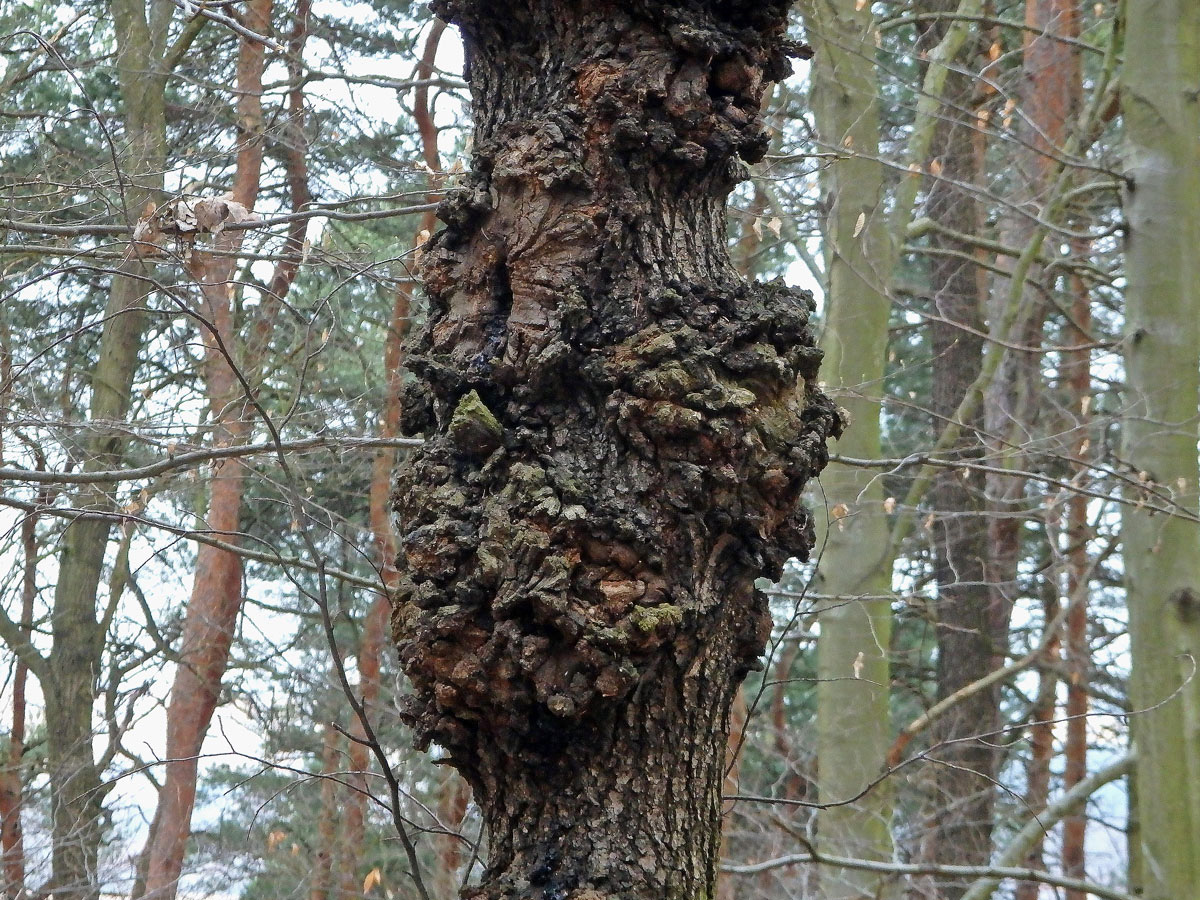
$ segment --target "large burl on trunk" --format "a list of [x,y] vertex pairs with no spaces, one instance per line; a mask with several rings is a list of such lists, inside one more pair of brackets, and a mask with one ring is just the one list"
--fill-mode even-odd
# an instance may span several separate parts
[[825,439],[841,427],[836,410],[816,386],[819,357],[809,327],[811,296],[780,284],[746,283],[726,254],[725,198],[768,147],[759,110],[765,88],[788,73],[785,0],[511,0],[440,0],[433,8],[463,30],[476,123],[473,168],[439,211],[447,227],[428,243],[421,264],[431,307],[428,325],[410,341],[407,362],[418,378],[405,392],[403,430],[428,437],[400,472],[395,501],[403,539],[392,627],[412,688],[406,712],[422,746],[435,741],[471,783],[489,829],[489,870],[473,898],[690,900],[711,896],[715,879],[727,713],[736,686],[758,662],[771,622],[755,578],[777,578],[786,558],[805,555],[813,542],[810,517],[797,501],[804,485],[826,462]]

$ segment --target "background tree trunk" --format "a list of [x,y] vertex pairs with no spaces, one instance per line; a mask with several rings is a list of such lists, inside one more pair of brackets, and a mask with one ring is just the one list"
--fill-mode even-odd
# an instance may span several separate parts
[[[986,292],[972,244],[955,236],[979,233],[979,210],[975,197],[981,162],[976,146],[973,94],[977,84],[960,69],[948,73],[942,98],[942,116],[935,131],[928,168],[932,177],[926,215],[939,226],[930,238],[929,281],[931,294],[930,323],[933,377],[931,407],[937,430],[955,422],[964,399],[979,377],[983,359],[983,302]],[[968,469],[944,468],[935,473],[930,498],[937,600],[937,697],[941,700],[988,674],[1003,657],[1008,609],[997,608],[985,567],[990,555],[983,476]],[[973,741],[972,736],[992,732],[999,721],[999,686],[974,694],[934,722],[932,733],[936,771],[935,819],[928,833],[933,845],[929,858],[964,864],[985,865],[990,857],[996,753],[990,736]],[[982,450],[981,413],[960,424],[961,434],[945,454],[952,459],[977,459]],[[941,40],[946,23],[931,27],[918,44],[927,48]],[[939,896],[951,900],[961,895],[963,886],[946,880],[939,885]],[[958,6],[953,0],[934,0],[928,8],[946,13]],[[975,59],[971,45],[963,56]]]
[[[378,700],[382,657],[387,636],[391,593],[397,585],[396,539],[390,518],[389,501],[397,452],[391,448],[382,448],[374,459],[368,503],[370,525],[385,591],[378,595],[364,620],[358,651],[359,697],[367,714],[373,713]],[[346,803],[343,830],[343,851],[340,858],[342,891],[349,896],[359,891],[362,875],[359,864],[365,830],[369,787],[365,776],[371,760],[365,725],[358,716],[352,717],[348,753],[351,790]],[[392,316],[385,343],[384,370],[387,381],[386,398],[379,430],[380,438],[393,438],[398,435],[401,415],[400,394],[404,376],[403,345],[410,329],[413,296],[419,284],[411,278],[403,280],[395,292]],[[437,131],[429,101],[429,87],[419,87],[414,94],[414,116],[420,136],[424,161],[431,173],[441,173],[442,167],[437,142]],[[417,81],[433,78],[436,55],[446,23],[434,19],[425,42],[424,51],[414,74]],[[417,239],[421,244],[437,225],[434,213],[428,210],[422,217]],[[456,849],[458,839],[448,837]]]
[[448,227],[428,245],[422,264],[432,309],[427,327],[409,344],[408,363],[420,380],[405,396],[403,427],[430,437],[401,470],[397,493],[404,563],[392,625],[413,689],[405,711],[422,745],[436,740],[471,784],[488,828],[490,857],[479,898],[694,898],[714,891],[728,709],[738,683],[760,654],[771,621],[754,579],[779,576],[784,561],[811,546],[812,521],[797,502],[804,484],[825,462],[824,438],[840,427],[833,405],[815,387],[818,358],[808,326],[811,298],[781,285],[746,284],[728,259],[724,211],[727,194],[768,146],[758,109],[766,86],[785,75],[786,2],[598,3],[534,0],[504,6],[474,1],[435,3],[436,12],[462,27],[477,123],[472,172],[440,211]]
[[[242,563],[237,553],[203,544],[197,550],[195,573],[180,643],[179,656],[167,714],[165,773],[147,849],[145,896],[157,900],[171,900],[176,894],[185,858],[196,794],[200,752],[217,705],[242,602]],[[190,268],[203,298],[200,309],[207,326],[201,333],[205,350],[204,376],[212,419],[212,442],[215,446],[245,444],[252,430],[251,408],[235,369],[252,370],[255,362],[237,353],[238,331],[234,307],[236,255],[246,233],[240,231],[225,231],[213,240],[223,256],[194,250]],[[266,49],[260,41],[241,39],[237,65],[238,158],[231,199],[252,210],[258,195],[263,155],[264,123],[261,91]],[[238,544],[246,473],[239,459],[214,464],[205,527],[228,542]],[[253,33],[269,35],[274,0],[252,0],[244,13],[245,24]]]
[[[822,372],[838,403],[848,411],[852,425],[835,445],[839,455],[869,460],[882,456],[880,419],[887,353],[890,301],[888,294],[895,249],[889,243],[884,173],[879,157],[879,89],[873,57],[875,20],[869,5],[841,0],[803,4],[807,31],[814,46],[813,92],[815,117],[822,145],[834,153],[849,146],[855,151],[822,168],[828,301],[821,344],[828,355]],[[817,782],[820,803],[839,803],[858,796],[882,772],[892,732],[889,714],[892,562],[882,480],[872,470],[834,464],[822,475],[820,495],[827,509],[818,514],[820,556],[814,585],[825,598],[819,616],[817,714]],[[817,826],[818,849],[823,855],[891,860],[891,787],[880,785],[856,801],[820,810]],[[874,873],[830,868],[820,871],[820,898],[831,900],[887,896],[895,883]]]
[[[52,612],[52,644],[42,685],[47,732],[55,737],[48,744],[48,762],[52,791],[53,848],[51,885],[62,900],[97,897],[100,889],[97,865],[102,832],[102,805],[105,793],[93,753],[92,706],[97,695],[108,620],[97,608],[97,596],[111,524],[107,518],[82,516],[71,523],[63,536]],[[131,226],[146,203],[160,200],[166,151],[165,138],[164,76],[160,69],[169,17],[151,16],[144,0],[112,0],[111,7],[118,37],[116,66],[122,101],[125,132],[120,166],[124,215]],[[98,357],[91,376],[90,420],[95,423],[122,423],[129,409],[131,391],[142,342],[146,300],[152,289],[151,271],[136,253],[129,253],[112,279]],[[126,443],[120,429],[100,429],[85,442],[85,472],[118,467]],[[100,485],[84,487],[72,502],[77,508],[105,513],[117,507],[113,494]]]

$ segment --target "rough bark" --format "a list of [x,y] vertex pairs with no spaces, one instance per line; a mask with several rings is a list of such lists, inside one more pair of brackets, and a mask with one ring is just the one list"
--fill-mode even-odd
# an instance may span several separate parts
[[[883,860],[892,859],[890,786],[882,784],[852,803],[840,803],[861,794],[882,770],[891,735],[889,715],[892,559],[882,482],[873,471],[834,464],[822,477],[821,558],[815,589],[828,596],[819,613],[817,713],[817,784],[820,803],[839,803],[817,813],[818,849],[822,855]],[[803,4],[806,26],[815,51],[813,86],[815,117],[823,147],[854,151],[822,168],[828,302],[822,344],[828,356],[822,372],[839,404],[848,410],[853,426],[837,441],[838,454],[871,460],[882,456],[880,427],[890,308],[888,293],[893,255],[887,234],[885,178],[879,152],[879,93],[874,60],[875,21],[869,6],[843,0]],[[828,868],[819,872],[821,900],[852,900],[890,896],[895,882],[876,873]]]
[[[1200,243],[1200,112],[1195,88],[1200,82],[1200,7],[1191,0],[1146,0],[1128,17],[1121,98],[1126,128],[1126,212],[1128,223],[1125,351],[1127,412],[1123,427],[1123,457],[1147,488],[1167,494],[1191,517],[1197,515],[1197,405],[1200,394],[1200,271],[1195,250]],[[1151,513],[1140,501],[1140,489],[1134,486],[1122,511],[1122,535],[1132,658],[1130,688],[1133,708],[1148,711],[1132,720],[1137,749],[1137,798],[1140,809],[1141,885],[1146,900],[1165,900],[1193,896],[1200,881],[1200,679],[1195,676],[1200,653],[1200,526],[1187,517]]]
[[[743,220],[740,235],[730,256],[739,273],[748,278],[754,277],[762,241],[761,219],[767,208],[767,194],[757,182],[753,186],[752,198]],[[728,740],[726,745],[725,776],[722,791],[725,796],[737,794],[748,710],[744,684],[736,693],[731,707]],[[723,856],[728,857],[730,838],[734,824],[739,817],[736,801],[722,805],[722,832],[720,845]],[[737,888],[736,883],[728,872],[719,872],[715,897],[719,900],[735,900]],[[778,685],[774,691],[777,696],[786,686]]]
[[[1002,656],[1008,616],[989,588],[985,566],[989,553],[983,479],[971,470],[944,469],[936,474],[931,491],[934,567],[938,589],[937,622],[938,651],[936,673],[938,700],[986,676]],[[992,731],[998,719],[999,687],[995,686],[972,695],[934,723],[931,731],[935,749],[938,816],[931,834],[933,858],[965,864],[985,865],[990,857],[995,753],[991,740],[972,740],[970,736]],[[971,263],[974,247],[940,231],[931,236],[929,265],[932,305],[930,325],[933,375],[931,408],[938,430],[957,417],[959,406],[981,372],[983,352],[981,307],[984,290],[980,269]],[[942,116],[932,141],[930,170],[936,174],[927,199],[927,215],[951,234],[976,235],[981,225],[973,187],[978,179],[979,162],[973,137],[972,95],[976,83],[964,72],[949,73],[942,97]],[[947,456],[969,459],[982,449],[981,420],[968,421]],[[939,896],[951,900],[961,895],[963,887],[947,880],[939,885]],[[943,12],[957,5],[949,0],[935,0],[929,7]],[[921,43],[941,40],[938,25],[924,35]]]
[[756,665],[771,621],[755,578],[778,577],[785,559],[808,553],[812,519],[798,504],[801,488],[826,460],[824,438],[841,424],[815,383],[819,359],[808,325],[812,298],[783,285],[746,283],[731,264],[725,244],[725,197],[768,145],[758,109],[766,86],[785,75],[786,2],[532,0],[503,6],[464,0],[435,3],[436,12],[460,26],[466,47],[476,124],[474,168],[440,211],[448,227],[431,241],[422,260],[431,318],[409,346],[408,363],[419,379],[405,395],[403,428],[428,440],[401,470],[395,499],[404,538],[392,626],[413,690],[404,712],[422,746],[435,740],[472,785],[489,833],[489,869],[472,896],[488,898],[698,898],[714,891],[728,707],[745,672]]

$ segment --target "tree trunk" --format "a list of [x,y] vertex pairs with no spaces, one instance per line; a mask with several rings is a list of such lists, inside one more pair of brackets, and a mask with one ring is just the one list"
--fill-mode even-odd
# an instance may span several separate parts
[[[891,735],[889,713],[892,558],[882,481],[874,470],[834,465],[821,477],[825,512],[816,589],[828,597],[821,608],[818,646],[817,782],[820,803],[840,803],[818,812],[818,849],[823,855],[891,860],[891,786],[880,785],[852,803],[839,804],[862,793],[883,770]],[[880,162],[878,91],[874,57],[875,23],[870,7],[847,0],[827,2],[804,3],[807,31],[815,49],[813,97],[818,132],[824,149],[852,151],[822,169],[828,302],[822,344],[827,353],[824,376],[854,425],[837,442],[837,453],[850,457],[873,459],[882,456],[880,431],[890,308],[888,293],[893,253],[888,237],[883,166]],[[828,868],[819,872],[821,900],[890,896],[896,882],[876,873]]]
[[[109,519],[82,516],[71,523],[63,535],[51,620],[52,641],[43,688],[46,730],[55,737],[48,744],[53,845],[50,883],[58,900],[85,900],[99,896],[97,865],[102,832],[104,790],[93,753],[92,709],[99,687],[107,623],[97,610],[97,595],[110,528]],[[131,225],[146,202],[159,200],[165,164],[164,76],[158,71],[167,22],[149,23],[142,0],[111,0],[118,46],[116,64],[122,102],[125,137],[120,162],[125,216]],[[128,412],[145,320],[145,301],[152,288],[152,273],[137,254],[129,254],[112,279],[97,360],[91,375],[90,421],[120,424]],[[119,428],[100,430],[85,442],[85,472],[119,467],[125,443]],[[88,486],[72,499],[79,509],[109,512],[116,508],[115,496],[98,486]]]
[[[374,458],[368,503],[370,528],[385,591],[376,597],[364,620],[358,650],[359,694],[365,715],[373,714],[378,699],[382,653],[387,638],[390,603],[387,595],[396,589],[396,540],[389,513],[389,497],[397,452],[391,448],[381,448]],[[347,800],[344,818],[340,882],[344,893],[351,896],[358,891],[361,853],[365,835],[368,789],[366,775],[370,762],[370,749],[363,720],[356,716],[352,717],[348,780],[353,789]],[[384,352],[386,399],[380,420],[379,437],[394,438],[399,433],[401,411],[400,396],[404,376],[403,345],[409,332],[413,293],[418,285],[410,278],[397,286]],[[431,172],[441,172],[435,123],[430,107],[428,86],[415,90],[414,113],[425,162]],[[434,76],[436,55],[446,23],[434,19],[413,79],[422,82]],[[436,226],[436,216],[426,211],[417,240],[421,242]]]
[[[12,692],[12,721],[7,750],[7,760],[0,762],[0,854],[2,858],[2,872],[0,878],[6,897],[18,898],[25,888],[26,871],[22,819],[24,800],[24,765],[26,718],[26,690],[29,671],[26,661],[19,656],[15,663]],[[32,637],[34,609],[37,591],[37,561],[38,545],[36,525],[39,517],[28,513],[20,523],[23,562],[21,615],[18,623],[22,638],[28,642]],[[49,499],[44,493],[40,500],[47,503]]]
[[312,873],[309,900],[326,900],[338,896],[333,889],[338,853],[338,828],[341,818],[338,801],[346,794],[338,779],[341,737],[339,731],[331,724],[326,724],[323,729],[320,798],[320,818],[317,824],[317,853]]
[[429,438],[400,472],[396,503],[402,521],[401,578],[392,622],[402,661],[414,687],[405,709],[421,746],[436,741],[471,784],[489,832],[489,868],[473,896],[484,898],[696,898],[714,893],[729,704],[745,672],[756,665],[771,621],[755,578],[777,578],[787,557],[806,554],[812,542],[812,519],[797,503],[804,484],[826,461],[824,438],[841,425],[833,406],[816,387],[818,355],[808,325],[812,298],[784,286],[746,283],[726,252],[725,197],[768,145],[758,108],[766,85],[785,76],[786,1],[714,0],[693,3],[532,0],[498,7],[482,0],[445,1],[433,8],[463,29],[476,121],[474,169],[440,211],[448,227],[429,243],[422,262],[431,308],[429,323],[410,344],[408,363],[419,379],[405,395],[403,429]]
[[[1047,195],[1054,190],[1055,166],[1079,109],[1083,93],[1077,50],[1067,40],[1078,37],[1078,0],[1027,0],[1022,67],[1025,76],[1021,133],[1028,148],[1014,156],[1015,184],[1020,203],[1031,208],[1045,207]],[[1010,471],[1030,468],[1023,447],[1036,422],[1038,386],[1044,383],[1035,352],[1012,349],[1001,364],[988,398],[986,421],[993,454]],[[1030,514],[1024,478],[1006,473],[988,475],[987,493],[994,512],[989,528],[994,555],[987,574],[996,602],[1010,609],[1020,593],[1018,578],[1023,520]],[[1026,805],[1036,810],[1045,806],[1049,798],[1059,677],[1051,665],[1060,659],[1061,642],[1056,634],[1046,645],[1046,666],[1040,670],[1038,694],[1031,716],[1031,753],[1027,769]],[[1049,297],[1055,292],[1054,277],[1036,263],[1031,266],[1024,289],[1035,294],[1025,321],[1017,325],[1018,343],[1031,348],[1041,344]],[[1036,227],[1024,208],[1012,210],[1001,232],[1005,243],[1021,249],[1027,245]],[[1011,280],[1001,279],[993,286],[991,316],[1001,316],[1012,295]],[[1069,542],[1076,539],[1076,517],[1086,514],[1087,498],[1079,494],[1068,501]],[[1072,623],[1086,615],[1086,600],[1074,601],[1076,590],[1070,573],[1066,601]],[[1033,869],[1044,869],[1044,841],[1036,841],[1024,862]],[[1017,885],[1016,900],[1036,900],[1042,889],[1033,881]],[[1058,596],[1043,599],[1045,628],[1058,616]],[[1075,814],[1064,827],[1063,857],[1066,861],[1071,845],[1066,836],[1084,818]],[[1087,728],[1085,719],[1068,720],[1068,732],[1075,735]],[[1066,353],[1064,375],[1075,370],[1078,354]],[[1064,343],[1086,343],[1088,337],[1070,332]],[[1086,697],[1082,685],[1067,685],[1074,698]],[[1070,553],[1069,569],[1080,563],[1079,553]],[[1071,432],[1085,437],[1086,431],[1073,422]],[[1084,391],[1088,387],[1086,371],[1088,351],[1084,350]],[[997,260],[1001,267],[1014,265],[1014,260]],[[1063,785],[1069,790],[1083,774]],[[1070,891],[1067,900],[1081,900]],[[1082,563],[1086,570],[1086,546]]]
[[[457,895],[462,877],[461,871],[467,855],[464,850],[470,847],[458,834],[439,834],[437,838],[437,859],[436,876],[433,881],[435,900],[449,900]],[[469,798],[467,786],[455,771],[446,770],[438,789],[437,819],[448,829],[460,830],[466,814]]]
[[1200,686],[1195,669],[1200,656],[1200,532],[1194,519],[1154,513],[1142,503],[1148,490],[1172,499],[1188,517],[1197,515],[1197,405],[1200,394],[1200,268],[1195,251],[1200,242],[1200,108],[1195,91],[1200,81],[1200,6],[1190,0],[1145,0],[1127,20],[1122,103],[1126,128],[1126,210],[1128,222],[1125,359],[1127,415],[1123,427],[1123,456],[1142,483],[1132,488],[1122,509],[1123,547],[1132,656],[1131,699],[1135,710],[1148,710],[1132,720],[1138,753],[1136,774],[1141,826],[1143,896],[1149,900],[1166,900],[1194,896],[1200,876]]
[[[972,470],[945,468],[936,473],[931,492],[934,565],[938,589],[937,697],[942,699],[987,675],[1003,656],[1008,609],[1000,607],[988,585],[986,568],[989,552],[983,478]],[[934,722],[932,730],[940,813],[931,835],[936,859],[984,866],[990,858],[995,752],[991,738],[971,739],[994,730],[999,714],[999,686],[974,694]],[[971,263],[975,248],[940,231],[931,235],[929,264],[932,301],[930,328],[933,357],[932,410],[938,430],[954,419],[963,400],[982,370],[983,352],[981,307],[985,291],[980,269]],[[974,192],[980,163],[974,142],[973,79],[959,70],[948,74],[942,99],[942,118],[935,132],[929,169],[934,175],[927,202],[928,217],[952,234],[975,235],[981,226]],[[978,420],[963,423],[962,434],[945,455],[962,459],[977,458],[983,449]],[[962,885],[946,880],[940,884],[940,897],[952,900],[962,894]],[[929,8],[947,12],[957,5],[950,0],[934,0]],[[922,45],[940,40],[940,25],[923,35]]]
[[[167,713],[165,774],[147,850],[145,897],[168,900],[175,896],[184,862],[196,794],[199,756],[217,704],[242,603],[242,564],[238,554],[204,544],[198,546],[194,578],[181,638],[178,662]],[[237,345],[237,326],[233,308],[236,256],[246,232],[223,232],[213,241],[226,255],[194,251],[189,268],[201,288],[200,312],[207,325],[202,334],[205,350],[204,379],[213,418],[212,445],[237,445],[248,440],[252,427],[248,402],[233,366],[246,366],[247,360],[227,357]],[[259,42],[244,38],[240,43],[237,67],[239,146],[232,198],[251,209],[258,195],[263,149],[262,77],[265,47]],[[246,470],[237,459],[214,463],[205,528],[230,543],[239,542],[241,504]],[[247,27],[258,34],[270,33],[273,0],[253,0],[244,13]]]
[[[1088,519],[1089,498],[1079,492],[1068,501],[1067,601],[1070,605],[1067,618],[1066,658],[1068,669],[1066,709],[1067,733],[1065,747],[1064,790],[1069,790],[1087,778],[1088,720],[1089,699],[1087,689],[1091,666],[1088,626],[1090,565],[1088,547],[1092,531]],[[1073,327],[1066,330],[1069,342],[1085,348],[1065,353],[1064,372],[1071,387],[1071,411],[1075,418],[1075,431],[1071,446],[1072,457],[1081,461],[1075,466],[1081,480],[1088,468],[1091,389],[1090,349],[1086,348],[1091,340],[1091,299],[1083,280],[1073,275],[1070,280],[1075,296],[1072,312]],[[1087,811],[1083,808],[1066,817],[1063,824],[1063,874],[1083,880],[1085,874]],[[1088,900],[1081,891],[1067,891],[1065,900]]]

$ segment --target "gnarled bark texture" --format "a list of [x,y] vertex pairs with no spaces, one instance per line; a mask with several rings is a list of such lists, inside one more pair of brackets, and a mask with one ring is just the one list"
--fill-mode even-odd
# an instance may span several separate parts
[[404,396],[404,431],[429,435],[397,479],[402,565],[392,621],[403,665],[414,687],[405,712],[421,745],[436,741],[471,784],[489,829],[489,868],[475,898],[697,898],[714,892],[729,703],[745,672],[756,666],[771,620],[755,578],[778,576],[787,557],[806,555],[812,540],[811,516],[797,503],[802,486],[826,461],[825,438],[841,425],[834,407],[815,385],[819,356],[809,329],[811,297],[783,285],[746,283],[725,250],[725,197],[768,144],[758,109],[766,86],[786,75],[786,0],[527,1],[498,5],[477,0],[442,0],[434,10],[463,29],[475,106],[474,168],[440,210],[447,227],[428,244],[422,261],[431,307],[427,326],[409,343],[408,362],[417,379]]

